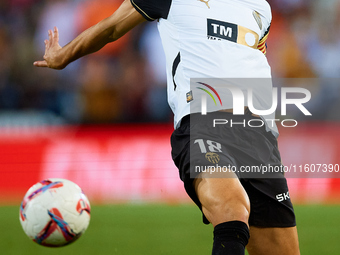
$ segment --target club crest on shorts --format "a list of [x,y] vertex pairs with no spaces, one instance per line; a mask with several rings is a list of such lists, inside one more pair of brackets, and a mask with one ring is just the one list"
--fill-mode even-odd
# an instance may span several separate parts
[[210,163],[217,164],[220,160],[220,158],[218,154],[211,152],[207,152],[205,155],[205,157]]

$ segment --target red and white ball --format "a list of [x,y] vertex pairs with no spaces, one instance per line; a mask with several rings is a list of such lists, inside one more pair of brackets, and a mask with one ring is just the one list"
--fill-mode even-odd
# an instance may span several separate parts
[[84,233],[88,226],[90,221],[90,205],[89,200],[78,185],[68,180],[64,179],[51,178],[37,183],[28,190],[21,204],[20,211],[20,221],[24,231],[33,241],[43,246],[56,247],[64,246],[73,242],[79,238]]

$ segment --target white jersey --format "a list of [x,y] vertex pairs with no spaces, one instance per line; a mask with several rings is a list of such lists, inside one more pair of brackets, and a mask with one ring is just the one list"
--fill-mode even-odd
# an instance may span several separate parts
[[[271,75],[271,70],[265,55],[266,47],[265,43],[272,19],[270,5],[264,0],[131,0],[132,5],[149,21],[158,20],[158,26],[166,57],[168,93],[168,102],[174,114],[174,120],[175,128],[179,126],[181,119],[186,115],[196,112],[201,112],[199,108],[190,106],[194,103],[190,82],[192,79],[221,78],[264,78],[270,81]],[[263,110],[271,108],[272,85],[267,82],[257,83],[253,91],[253,101],[257,102]],[[225,98],[219,109],[233,109],[232,100],[222,93]],[[271,128],[277,133],[276,126]],[[241,89],[246,91],[246,87]]]

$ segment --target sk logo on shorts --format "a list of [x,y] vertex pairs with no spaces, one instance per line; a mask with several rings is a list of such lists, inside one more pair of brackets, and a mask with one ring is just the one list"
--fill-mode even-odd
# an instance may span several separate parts
[[210,163],[217,164],[220,160],[220,158],[218,154],[211,152],[207,152],[205,155],[205,157]]

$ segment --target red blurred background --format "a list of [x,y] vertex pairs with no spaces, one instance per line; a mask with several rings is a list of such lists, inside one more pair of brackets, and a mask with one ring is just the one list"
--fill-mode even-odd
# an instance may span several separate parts
[[[0,203],[10,204],[19,203],[28,188],[35,183],[46,178],[65,178],[73,181],[80,185],[91,200],[98,203],[141,202],[147,202],[180,203],[189,201],[170,156],[171,151],[169,137],[173,129],[171,125],[157,124],[147,124],[143,125],[118,125],[107,127],[50,127],[29,129],[25,132],[13,130],[2,132],[0,146]],[[340,137],[338,136],[340,124],[336,123],[324,125],[308,125],[302,124],[297,128],[281,128],[281,136],[279,141],[283,163],[288,167],[293,164],[297,166],[296,172],[288,173],[288,180],[293,201],[298,202],[329,203],[340,202],[340,174],[338,165],[337,170],[318,173],[304,170],[300,173],[299,165],[323,164],[332,165],[339,164],[340,152]]]

